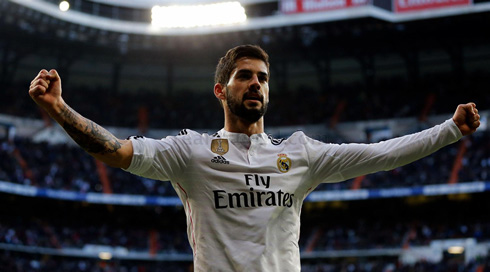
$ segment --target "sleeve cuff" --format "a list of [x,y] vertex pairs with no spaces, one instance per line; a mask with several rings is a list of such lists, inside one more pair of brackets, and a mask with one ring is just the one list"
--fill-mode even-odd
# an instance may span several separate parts
[[447,125],[452,133],[456,137],[456,141],[462,138],[463,136],[462,132],[460,130],[452,118],[450,118],[444,122],[444,125]]

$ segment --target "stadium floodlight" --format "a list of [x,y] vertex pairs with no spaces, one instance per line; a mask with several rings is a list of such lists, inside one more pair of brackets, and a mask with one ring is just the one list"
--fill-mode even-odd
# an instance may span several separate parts
[[447,251],[449,252],[447,253],[454,254],[462,254],[464,251],[464,247],[460,246],[453,246],[449,247]]
[[59,4],[59,9],[64,12],[69,10],[70,6],[69,2],[67,1],[61,1]]
[[100,252],[99,254],[99,258],[102,260],[108,260],[112,259],[112,254],[109,252]]
[[218,26],[238,24],[244,22],[247,18],[245,10],[241,4],[235,1],[236,2],[225,2],[208,4],[192,5],[153,6],[152,10],[152,25],[156,27],[165,28],[190,28],[208,26]]

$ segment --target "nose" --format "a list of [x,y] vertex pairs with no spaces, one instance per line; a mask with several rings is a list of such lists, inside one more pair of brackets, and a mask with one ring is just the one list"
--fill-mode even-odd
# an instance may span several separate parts
[[249,89],[255,91],[259,91],[261,87],[260,82],[257,75],[254,75],[252,78],[251,82],[250,83]]

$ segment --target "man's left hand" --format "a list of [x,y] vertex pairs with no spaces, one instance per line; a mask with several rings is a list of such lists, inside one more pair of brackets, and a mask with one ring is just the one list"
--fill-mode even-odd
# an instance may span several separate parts
[[480,125],[480,116],[476,107],[476,104],[471,102],[472,103],[463,104],[459,104],[453,116],[453,120],[460,130],[464,137],[465,136],[474,133]]

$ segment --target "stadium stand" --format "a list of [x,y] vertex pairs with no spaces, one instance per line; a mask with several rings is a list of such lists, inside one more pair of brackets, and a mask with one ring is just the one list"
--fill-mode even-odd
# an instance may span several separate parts
[[[479,132],[420,161],[391,171],[378,173],[335,184],[323,184],[312,193],[303,206],[300,246],[303,272],[389,272],[449,271],[490,272],[490,223],[488,198],[490,194],[490,134],[487,125],[490,107],[489,84],[490,38],[482,32],[489,17],[487,0],[474,0],[469,7],[451,7],[422,18],[417,13],[386,13],[385,1],[372,1],[371,12],[362,16],[263,28],[204,35],[149,35],[138,33],[122,33],[85,26],[18,4],[31,1],[0,0],[0,238],[0,271],[12,272],[35,271],[129,271],[193,271],[191,250],[187,238],[185,215],[170,183],[140,178],[99,164],[83,151],[69,142],[51,144],[34,139],[37,133],[57,126],[27,96],[28,83],[41,68],[57,68],[62,74],[65,100],[76,110],[104,126],[117,127],[118,131],[165,137],[160,132],[171,132],[186,128],[214,132],[222,127],[222,113],[212,93],[212,75],[216,61],[226,49],[237,44],[250,43],[259,44],[271,53],[271,99],[266,125],[276,137],[284,137],[294,130],[314,127],[313,134],[328,142],[373,142],[426,128],[450,116],[457,104],[473,100],[487,119]],[[141,23],[149,20],[142,8],[115,7],[95,1],[75,0],[74,9],[92,15]],[[281,14],[277,1],[250,1],[252,17],[273,17]],[[449,253],[450,246],[464,246],[463,253]],[[46,5],[58,4],[56,0],[38,0]]]
[[[73,191],[82,193],[93,192],[103,192],[103,185],[93,159],[78,147],[69,145],[51,145],[44,142],[34,143],[28,139],[17,139],[12,143],[1,141],[0,155],[1,161],[0,178],[5,181],[38,187]],[[361,180],[355,179],[340,183],[320,185],[316,190],[343,190],[355,188],[372,189],[421,186],[431,184],[449,184],[454,165],[460,159],[463,166],[457,173],[457,182],[488,181],[490,169],[490,134],[486,132],[480,132],[469,137],[465,141],[449,146],[430,156],[414,163],[386,172],[381,172],[368,175]],[[121,194],[176,196],[170,183],[141,178],[127,173],[119,169],[113,169],[107,168],[107,175],[111,181],[111,192]],[[457,155],[461,146],[467,147],[464,155],[459,159]]]

